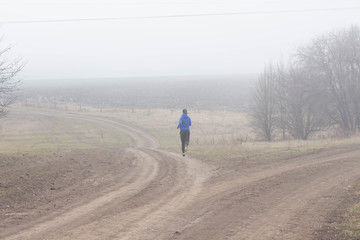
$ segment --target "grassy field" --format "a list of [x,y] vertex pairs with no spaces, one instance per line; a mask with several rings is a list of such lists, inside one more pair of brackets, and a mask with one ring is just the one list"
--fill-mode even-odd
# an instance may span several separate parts
[[[193,110],[189,109],[189,115],[192,120],[190,143],[190,154],[204,160],[215,161],[219,155],[230,158],[265,159],[283,156],[300,155],[323,149],[328,149],[338,146],[350,144],[360,144],[360,137],[346,138],[325,138],[304,141],[300,140],[277,141],[269,143],[257,140],[256,136],[251,126],[251,119],[248,114],[239,112],[223,111]],[[7,149],[26,148],[47,148],[71,146],[81,148],[91,147],[126,146],[130,140],[125,136],[108,128],[95,123],[78,120],[60,119],[50,117],[34,119],[34,117],[25,117],[19,120],[16,115],[10,114],[8,118],[3,120],[0,142],[0,146]],[[65,109],[54,109],[50,107],[43,110],[58,112],[68,112],[90,116],[97,116],[120,120],[140,127],[152,133],[159,141],[162,148],[176,152],[180,151],[180,141],[179,132],[177,128],[178,120],[181,115],[181,108],[177,111],[166,109],[137,109],[133,111],[129,109],[105,108],[101,110],[87,106],[83,106],[80,112],[78,106],[69,106]],[[41,112],[43,108],[24,108],[27,109],[34,109]],[[23,108],[15,105],[14,110]]]
[[72,148],[91,148],[114,147],[122,148],[128,146],[130,139],[125,135],[108,127],[100,125],[96,123],[79,120],[52,117],[48,116],[26,115],[18,111],[14,107],[14,111],[9,114],[7,118],[1,120],[0,145],[0,153],[10,153],[34,151],[43,152],[50,150]]
[[[245,113],[227,111],[189,110],[189,115],[192,121],[189,153],[195,157],[203,160],[214,161],[220,156],[227,158],[244,158],[256,160],[290,156],[305,154],[338,146],[350,144],[360,144],[360,137],[346,138],[322,138],[304,141],[300,140],[277,141],[271,142],[258,141],[256,136],[251,126],[251,119],[249,115]],[[114,119],[118,119],[138,126],[149,131],[159,139],[162,148],[178,152],[180,151],[180,142],[179,131],[177,128],[178,120],[181,115],[181,109],[174,111],[163,109],[139,109],[134,112],[129,109],[105,109],[101,112],[95,109],[89,108],[79,114],[101,116],[105,116]]]

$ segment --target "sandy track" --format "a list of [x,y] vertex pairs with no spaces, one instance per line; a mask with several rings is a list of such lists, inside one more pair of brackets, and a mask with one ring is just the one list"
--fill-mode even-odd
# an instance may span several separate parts
[[54,216],[46,216],[25,227],[18,227],[18,232],[3,239],[168,239],[299,239],[312,239],[314,233],[323,223],[345,195],[347,187],[357,181],[360,176],[360,152],[358,146],[349,146],[334,153],[321,152],[301,157],[270,162],[247,169],[235,169],[231,176],[211,177],[214,170],[202,162],[188,157],[183,158],[177,154],[158,149],[159,144],[155,138],[138,128],[113,120],[67,114],[53,114],[41,113],[49,116],[71,118],[99,123],[123,132],[132,138],[133,146],[124,153],[135,158],[135,164],[122,182],[116,183],[102,196],[90,199],[84,203]]

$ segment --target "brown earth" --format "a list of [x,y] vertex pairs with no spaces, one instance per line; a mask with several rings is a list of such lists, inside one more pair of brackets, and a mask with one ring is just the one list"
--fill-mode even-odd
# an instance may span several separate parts
[[358,145],[350,145],[316,152],[296,157],[271,159],[267,161],[241,161],[228,164],[210,163],[160,149],[157,140],[145,131],[133,126],[109,119],[67,114],[49,114],[29,112],[38,116],[52,115],[54,117],[79,119],[99,123],[125,133],[133,139],[132,147],[125,149],[104,149],[55,151],[41,156],[20,153],[13,157],[0,156],[3,163],[11,162],[13,164],[2,164],[0,170],[0,239],[8,240],[17,239],[146,239],[194,239],[198,240],[239,239],[320,239],[324,234],[324,227],[337,209],[341,208],[348,191],[360,178],[360,150]]

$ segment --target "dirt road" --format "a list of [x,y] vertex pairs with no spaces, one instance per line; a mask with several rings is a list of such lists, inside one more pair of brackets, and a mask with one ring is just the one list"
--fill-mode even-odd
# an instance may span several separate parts
[[[230,171],[219,166],[209,165],[199,160],[159,149],[159,144],[155,138],[146,132],[134,126],[108,119],[67,114],[38,113],[33,112],[29,114],[95,122],[125,133],[130,136],[133,142],[132,146],[119,154],[111,155],[110,168],[120,168],[112,173],[111,184],[104,180],[105,184],[99,184],[98,192],[82,193],[80,197],[75,190],[62,201],[62,207],[54,211],[38,214],[31,218],[34,209],[24,210],[20,213],[26,216],[15,223],[7,218],[4,222],[4,230],[0,232],[0,238],[5,240],[22,239],[120,239],[138,240],[151,239],[195,239],[199,240],[220,239],[313,239],[315,233],[328,218],[332,211],[337,208],[346,194],[347,189],[360,178],[360,151],[357,145],[350,145],[329,151],[323,151],[289,159],[274,159],[249,166],[240,166]],[[102,152],[94,152],[87,157],[91,158],[101,157]],[[92,163],[96,169],[97,160]],[[14,212],[17,217],[21,214]]]

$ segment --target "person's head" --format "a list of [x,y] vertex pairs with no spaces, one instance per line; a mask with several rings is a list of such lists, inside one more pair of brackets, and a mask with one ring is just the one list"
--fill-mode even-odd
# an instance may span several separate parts
[[187,114],[187,109],[183,109],[183,114]]

